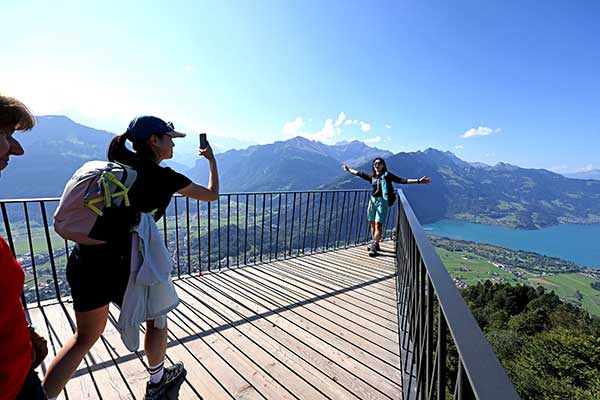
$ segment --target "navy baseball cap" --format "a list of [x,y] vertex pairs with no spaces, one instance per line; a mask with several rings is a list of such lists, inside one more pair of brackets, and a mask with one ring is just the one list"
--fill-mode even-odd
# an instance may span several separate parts
[[174,130],[174,125],[170,122],[166,122],[156,116],[138,116],[131,121],[128,127],[127,132],[131,140],[138,141],[146,140],[147,139],[154,134],[162,135],[166,134],[172,137],[184,137],[187,135],[185,134]]

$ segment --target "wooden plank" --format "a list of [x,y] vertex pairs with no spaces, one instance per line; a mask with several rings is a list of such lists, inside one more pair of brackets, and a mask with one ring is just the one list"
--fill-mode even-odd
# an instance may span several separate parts
[[[146,388],[146,384],[149,378],[149,375],[144,364],[137,354],[133,353],[126,348],[115,325],[119,315],[119,310],[115,305],[111,304],[110,308],[112,318],[110,318],[104,333],[104,335],[114,348],[114,351],[122,357],[128,360],[128,379],[131,383],[137,398],[143,398]],[[186,380],[181,386],[179,390],[179,399],[198,399],[198,394],[195,388],[190,384],[190,380],[197,379],[208,379],[208,375],[200,375],[197,368],[191,370],[187,368],[186,360],[184,357],[184,364],[188,373]],[[168,343],[168,345],[165,362],[166,367],[180,360],[183,353],[180,348],[172,344]],[[147,362],[143,349],[144,339],[142,329],[140,329],[140,350],[138,354]],[[218,399],[228,398],[230,397],[215,397]]]
[[[181,326],[182,332],[180,339],[186,340],[186,345],[203,360],[210,351],[219,356],[226,366],[211,370],[215,375],[228,374],[234,374],[243,378],[243,382],[236,385],[230,385],[233,397],[246,399],[259,398],[291,399],[284,387],[260,370],[237,349],[221,335],[219,331],[213,329],[206,322],[209,318],[201,314],[200,309],[208,314],[206,307],[190,310],[187,303],[183,303],[170,316],[172,331],[176,331],[172,326],[176,323]],[[187,335],[183,336],[183,329]]]
[[[168,363],[182,360],[189,374],[180,391],[179,399],[321,399],[360,399],[401,398],[394,278],[361,287],[353,287],[395,273],[394,257],[367,258],[363,247],[356,247],[213,274],[198,278],[187,278],[177,282],[178,291],[185,303],[169,315]],[[148,376],[142,361],[124,347],[113,321],[109,321],[103,336],[107,344],[98,340],[85,359],[92,374],[83,363],[66,387],[69,399],[115,398],[119,399],[142,398]],[[67,317],[75,318],[71,304],[66,302],[64,310],[59,304],[45,306],[48,322],[53,330],[54,350],[49,342],[49,355],[42,369],[48,364],[62,343],[73,334]],[[31,319],[45,337],[49,337],[42,310],[31,309]],[[118,310],[111,305],[111,314],[118,318]],[[394,248],[383,244],[383,250]]]
[[368,282],[354,282],[351,286],[339,280],[329,279],[318,279],[321,277],[312,275],[310,268],[300,262],[292,263],[284,263],[280,262],[275,267],[268,264],[260,267],[264,271],[269,272],[275,276],[281,276],[281,279],[286,280],[292,279],[304,285],[309,290],[314,291],[325,292],[346,291],[335,296],[348,304],[373,314],[382,319],[396,323],[397,319],[396,304],[395,299],[388,299],[386,301],[358,292],[365,287],[360,287],[360,285],[373,285]]
[[[263,399],[264,398],[251,383],[246,380],[236,369],[234,365],[227,362],[219,352],[228,350],[226,346],[216,333],[205,336],[197,335],[207,330],[192,322],[202,320],[197,314],[194,319],[184,319],[183,312],[184,306],[180,305],[178,311],[171,312],[169,318],[169,328],[170,334],[180,344],[168,349],[171,355],[176,356],[184,362],[187,370],[194,373],[202,369],[202,375],[210,375],[206,377],[189,375],[189,381],[203,397],[212,399],[225,398]],[[184,349],[186,352],[174,352],[174,349]]]
[[[49,349],[48,355],[44,362],[44,370],[47,367],[56,354],[62,347],[73,335],[73,331],[67,317],[60,304],[45,307],[38,313],[31,313],[32,321],[41,331],[40,334],[47,338],[52,335],[55,345],[54,349]],[[83,372],[78,378],[69,380],[66,386],[66,391],[69,399],[99,399],[100,396],[96,388],[97,380],[95,381],[101,374],[95,375],[87,370],[87,360],[83,360],[78,368]],[[46,329],[42,316],[40,321],[41,313],[45,314],[50,326],[50,332]],[[66,399],[64,390],[59,397],[59,399]]]
[[265,265],[275,268],[285,269],[287,267],[293,270],[299,270],[318,281],[325,282],[335,282],[347,286],[352,286],[370,281],[375,282],[366,287],[357,288],[356,292],[371,297],[376,297],[385,302],[395,300],[393,279],[381,280],[385,277],[396,277],[393,272],[368,276],[362,275],[350,270],[349,265],[340,265],[327,261],[322,261],[318,263],[306,258],[302,259],[299,258]]
[[[298,355],[298,348],[302,347],[303,353],[307,352],[303,348],[302,342],[279,330],[275,329],[272,323],[261,318],[251,321],[243,321],[243,317],[236,308],[231,306],[231,301],[217,292],[206,291],[202,290],[201,295],[211,307],[217,308],[226,320],[237,325],[240,332],[262,348],[267,350],[275,357],[293,371],[287,371],[287,375],[294,376],[294,372],[302,377],[307,383],[317,388],[321,393],[320,398],[350,399],[354,400],[359,399],[335,380],[330,378],[323,370],[327,366],[320,354],[313,351],[312,357],[320,359],[317,365],[323,368],[318,368]],[[195,286],[185,282],[181,286],[192,291],[199,292]],[[239,352],[247,352],[246,348],[239,348]],[[274,396],[269,398],[277,399],[280,397]],[[352,383],[348,380],[348,384]]]
[[[319,330],[318,326],[314,324],[305,330],[297,325],[289,318],[286,312],[276,315],[269,315],[269,308],[261,308],[260,304],[249,300],[231,290],[226,289],[231,298],[218,297],[219,303],[214,307],[228,307],[247,318],[263,314],[268,315],[263,318],[252,319],[252,325],[266,324],[264,329],[272,335],[281,335],[281,331],[287,334],[285,341],[289,345],[295,336],[302,344],[301,348],[295,347],[304,357],[314,360],[315,353],[322,357],[334,354],[334,362],[330,359],[320,363],[326,366],[325,370],[331,375],[339,379],[344,377],[344,370],[347,375],[351,373],[352,377],[345,377],[351,381],[361,380],[365,382],[372,382],[371,391],[383,388],[388,389],[395,396],[400,390],[398,385],[391,382],[384,374],[392,374],[397,376],[400,383],[400,369],[389,368],[382,374],[378,373],[382,368],[386,368],[385,364],[379,364],[375,370],[354,361],[359,359],[364,362],[367,357],[365,352],[357,347],[352,349],[338,337]],[[220,295],[214,284],[206,284],[201,286],[206,292],[206,298],[214,298]],[[334,374],[331,369],[334,364],[338,368]],[[240,318],[234,314],[228,318]],[[367,360],[367,363],[378,363],[375,361]],[[372,398],[382,397],[382,393]],[[393,360],[399,363],[396,355]],[[310,332],[318,332],[311,336]],[[277,326],[280,330],[274,330]],[[187,284],[192,284],[188,280]]]
[[[280,322],[275,323],[272,327],[284,325],[283,331],[290,332],[294,332],[296,337],[302,337],[303,343],[309,343],[312,348],[316,349],[323,354],[337,354],[336,359],[349,370],[359,374],[355,376],[364,378],[367,381],[380,381],[373,387],[382,388],[387,388],[393,393],[399,392],[398,385],[394,382],[390,381],[386,376],[396,376],[398,384],[400,382],[400,370],[375,360],[367,360],[368,363],[377,365],[373,368],[369,368],[354,362],[350,359],[365,361],[369,355],[361,349],[361,342],[356,346],[352,346],[327,332],[320,330],[318,325],[309,322],[305,320],[303,322],[308,324],[306,329],[297,325],[287,317],[288,313],[282,313],[277,316],[270,316],[264,317],[271,323],[273,319]],[[254,314],[269,314],[269,308],[263,307],[262,309],[259,301],[253,302],[243,298],[241,295],[235,294],[231,287],[225,289],[229,295],[234,296],[235,300],[242,304],[247,308],[253,309]],[[392,355],[392,360],[399,365],[399,360],[397,355]],[[219,286],[223,288],[223,282],[218,282]],[[311,336],[309,332],[317,332],[317,334]],[[249,289],[249,294],[257,291]],[[214,284],[209,289],[214,290]],[[382,369],[384,372],[378,374]],[[191,284],[188,280],[187,284]]]
[[[356,343],[360,343],[359,349],[374,355],[389,365],[395,366],[398,362],[398,351],[397,336],[395,332],[396,339],[384,337],[384,345],[373,340],[373,336],[360,331],[352,321],[336,319],[335,315],[324,317],[318,312],[311,312],[306,308],[310,305],[295,306],[287,300],[270,293],[267,287],[257,287],[254,282],[241,279],[237,280],[237,275],[231,277],[227,280],[222,279],[218,284],[229,293],[241,292],[255,302],[269,311],[278,310],[288,316],[290,310],[292,317],[297,324],[308,331],[323,330],[322,335],[332,334],[336,335],[352,347],[357,347]],[[266,311],[258,309],[256,313],[261,313]],[[316,325],[316,329],[312,324]]]
[[[303,298],[298,288],[291,283],[281,281],[263,273],[262,269],[258,268],[253,270],[243,270],[237,271],[240,275],[230,276],[234,279],[243,277],[247,280],[251,281],[256,290],[265,290],[262,288],[274,288],[271,290],[280,292],[277,296],[285,302],[304,303],[304,307],[299,307],[296,311],[305,315],[305,311],[312,312],[313,316],[307,316],[308,319],[316,317],[323,317],[329,320],[334,321],[348,327],[348,329],[364,337],[369,337],[373,342],[385,347],[397,345],[397,326],[384,326],[378,325],[358,314],[352,313],[337,305],[318,301],[307,303],[307,299]],[[309,298],[318,299],[317,295]]]
[[[232,328],[220,330],[221,334],[236,348],[243,349],[243,353],[261,369],[269,375],[286,389],[292,398],[299,399],[318,399],[325,398],[319,390],[293,372],[288,363],[292,362],[288,354],[284,352],[277,352],[276,344],[257,341],[250,326],[243,324],[236,323],[227,319],[223,315],[219,315],[219,320],[212,321],[218,326],[228,325]],[[217,310],[223,311],[213,306],[219,303],[205,295],[198,295],[198,290],[187,282],[193,279],[187,279],[178,282],[181,298],[185,300],[191,307],[199,309],[206,307]]]
[[[303,278],[285,274],[280,271],[270,272],[268,266],[261,266],[260,270],[254,271],[253,277],[266,279],[278,288],[285,288],[289,295],[296,294],[301,301],[307,301],[311,299],[319,299],[318,303],[321,307],[334,313],[342,315],[339,310],[343,310],[347,315],[351,315],[354,322],[368,328],[378,331],[382,328],[385,330],[389,330],[393,333],[397,333],[397,320],[392,314],[387,318],[380,316],[367,302],[356,302],[349,298],[349,294],[340,290],[326,290],[316,287],[307,285]],[[279,282],[287,282],[280,286]]]
[[[345,399],[371,398],[371,396],[355,396],[350,389],[354,383],[355,379],[346,379],[340,372],[341,378],[328,374],[328,364],[322,355],[304,346],[300,340],[276,328],[273,323],[262,318],[249,321],[244,320],[245,316],[241,307],[230,299],[217,291],[213,291],[201,284],[203,288],[200,292],[202,297],[212,307],[219,310],[227,320],[233,323],[238,323],[238,329],[262,347],[269,350],[272,354],[301,376],[312,385],[322,392],[322,398]],[[191,291],[199,292],[196,286],[187,282],[181,284],[183,288],[187,287]],[[244,352],[243,348],[238,350]],[[268,397],[275,399],[279,397]]]
[[[354,259],[346,260],[339,256],[334,257],[330,256],[324,257],[320,257],[319,259],[303,258],[292,259],[287,261],[293,262],[302,263],[313,268],[315,273],[320,273],[325,275],[330,274],[334,274],[338,275],[340,279],[346,279],[352,281],[359,280],[363,281],[376,279],[384,276],[395,275],[395,270],[365,271],[366,267],[355,263]],[[394,281],[385,282],[378,286],[377,292],[379,292],[384,296],[389,295],[390,291],[394,286]]]
[[[86,357],[89,365],[92,370],[102,397],[108,399],[131,399],[136,397],[136,393],[132,389],[127,380],[127,368],[123,368],[118,359],[111,357],[110,348],[110,344],[101,337],[92,347]],[[72,303],[63,303],[67,312],[73,321],[75,321],[75,311],[73,310]]]

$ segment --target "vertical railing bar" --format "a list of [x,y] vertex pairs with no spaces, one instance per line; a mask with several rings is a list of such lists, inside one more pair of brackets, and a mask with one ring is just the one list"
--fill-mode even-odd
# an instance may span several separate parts
[[352,231],[353,224],[354,212],[356,205],[356,200],[358,193],[359,192],[354,192],[354,196],[353,201],[351,214],[350,221],[350,225],[347,236],[346,245],[345,247],[347,248],[350,242],[351,235]]
[[[34,282],[37,302],[39,307],[41,302],[39,291],[39,287],[36,267],[35,258],[35,254],[33,246],[29,215],[28,211],[27,202],[23,202],[24,211],[25,215],[27,232],[28,236],[28,243],[30,251],[32,271],[34,278]],[[23,303],[25,307],[27,307],[27,303],[25,300]],[[66,255],[68,258],[68,251]],[[2,205],[4,206],[4,202]]]
[[167,212],[166,209],[162,217],[163,223],[163,230],[165,247],[169,250],[168,243],[168,239],[167,220]]
[[[435,391],[436,377],[436,368],[432,368],[432,375],[430,380],[428,384],[428,395],[427,400],[432,400],[434,396]],[[439,353],[439,348],[436,348],[436,352],[435,357],[433,361],[433,366],[437,366],[437,361]]]
[[45,205],[44,201],[40,201],[40,205],[41,209],[45,233],[47,245],[48,253],[50,260],[52,275],[53,275],[54,285],[58,301],[61,302],[61,298],[60,289],[58,285],[58,281],[56,268],[50,235],[48,224],[48,220],[47,218]]
[[324,246],[323,251],[324,251],[328,250],[329,246],[330,233],[333,217],[333,213],[334,203],[336,196],[336,192],[332,192],[332,201],[330,211],[330,215],[329,224],[327,229],[327,233],[326,242]]
[[446,352],[446,326],[444,314],[440,303],[438,300],[438,351],[439,355],[437,357],[438,361],[437,370],[438,381],[437,382],[437,388],[438,400],[445,400],[446,398],[445,388]]
[[191,250],[190,252],[191,245],[190,240],[191,242],[190,233],[190,220],[189,203],[189,199],[190,198],[186,197],[186,220],[187,242],[187,254],[188,270],[188,274],[191,274]]
[[211,268],[211,257],[212,253],[211,238],[211,205],[211,201],[207,202],[207,242],[208,246],[207,263],[207,271],[210,272]]
[[244,265],[247,265],[247,257],[248,227],[248,223],[249,203],[249,196],[250,195],[246,194],[245,215],[245,228],[244,237],[245,235],[244,242]]
[[231,196],[229,193],[227,196],[227,225],[226,240],[227,244],[226,255],[227,259],[226,264],[227,269],[230,265],[230,207],[231,209],[230,204]]
[[263,259],[263,252],[264,234],[265,214],[266,193],[263,193],[262,202],[262,211],[261,232],[260,253],[260,260],[262,263]]
[[[315,209],[316,197],[316,193],[314,193],[312,202],[311,211],[311,235],[313,235],[314,237],[315,231]],[[311,239],[310,248],[310,253],[312,254],[313,251],[312,250],[313,246],[312,245],[313,241]]]
[[287,255],[287,224],[288,206],[289,202],[288,193],[286,193],[285,196],[284,225],[284,247],[283,258],[285,259]]
[[[323,196],[323,192],[321,192],[319,198],[319,204],[317,216],[317,224],[316,233],[315,237],[313,250],[312,253],[317,252],[319,234],[320,222],[321,209]],[[325,197],[327,200],[327,194],[325,191]],[[314,217],[313,219],[313,228],[314,226]]]
[[[337,229],[337,239],[334,231],[334,243],[333,247],[334,249],[338,248],[341,233],[342,229],[343,216],[346,197],[346,193],[344,190],[343,194],[342,207],[340,209],[339,205],[339,197],[340,195],[338,193],[338,200],[336,203],[336,217],[335,226]],[[342,211],[339,220],[338,217],[340,214],[340,210]]]
[[302,254],[305,254],[306,238],[307,229],[308,223],[308,219],[310,203],[310,192],[308,192],[307,195],[306,212],[305,216],[304,229],[302,247]]
[[177,275],[179,279],[181,275],[180,266],[180,256],[179,251],[180,253],[179,242],[178,217],[178,197],[173,197],[175,214],[175,227],[176,245],[175,247],[176,251],[175,256],[176,254],[177,274]]
[[257,196],[255,193],[253,196],[254,204],[254,208],[253,219],[254,223],[253,228],[253,263],[256,264],[257,262],[256,258],[257,250],[257,237],[256,233],[257,217],[257,203],[256,205],[257,200]]
[[11,251],[14,257],[16,258],[16,253],[11,230],[7,211],[5,203],[0,203],[1,209],[2,211],[5,228],[8,244]]
[[272,260],[273,245],[272,244],[272,237],[273,231],[272,233],[273,211],[273,193],[270,193],[270,202],[269,211],[270,215],[269,220],[269,262],[273,261]]
[[278,251],[279,239],[280,215],[281,217],[281,201],[282,197],[280,193],[278,196],[278,207],[277,218],[276,231],[275,252],[275,259],[277,260],[279,257]]
[[240,265],[240,246],[239,235],[240,231],[239,224],[239,194],[236,194],[236,255],[237,263],[236,263],[239,268]]
[[[427,319],[426,324],[427,328],[426,335],[426,353],[427,357],[426,362],[426,391],[425,396],[430,399],[431,395],[429,385],[429,381],[433,376],[433,362],[432,358],[433,348],[433,326],[434,322],[433,303],[433,286],[431,281],[428,275],[426,275],[427,285]],[[396,231],[396,239],[398,234]]]
[[222,253],[221,248],[221,209],[220,204],[221,200],[221,196],[218,196],[217,201],[217,238],[218,244],[217,248],[218,252],[218,261],[217,259],[218,267],[218,271],[221,271],[221,257]]
[[201,240],[201,222],[200,213],[201,215],[200,201],[196,199],[197,221],[197,226],[198,248],[198,261],[199,275],[202,275],[202,254],[201,247],[202,249]]
[[361,243],[366,241],[361,241],[362,229],[361,231],[363,219],[367,220],[366,219],[366,207],[365,207],[367,200],[368,192],[364,191],[364,198],[362,204],[360,208],[360,215],[359,226],[357,234],[357,240],[355,244]]
[[295,212],[296,200],[296,192],[293,193],[292,213],[291,218],[290,236],[289,255],[287,256],[291,257],[292,256],[293,248],[293,240]]

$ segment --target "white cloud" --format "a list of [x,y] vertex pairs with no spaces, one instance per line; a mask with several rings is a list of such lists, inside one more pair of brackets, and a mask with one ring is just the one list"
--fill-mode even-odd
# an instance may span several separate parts
[[346,117],[345,113],[341,111],[335,123],[336,128],[337,127],[341,126],[344,121]]
[[390,129],[391,129],[391,125],[387,124],[385,124],[385,128]]
[[592,164],[587,164],[589,165],[586,165],[576,169],[576,172],[588,172],[594,169]]
[[361,131],[366,132],[370,131],[371,129],[371,124],[361,121],[360,123],[360,127]]
[[300,128],[301,130],[304,126],[303,118],[299,116],[293,121],[286,123],[283,128],[283,133],[290,136],[294,136],[298,134],[299,134]]
[[[478,128],[472,128],[467,131],[460,136],[463,138],[469,138],[477,136],[485,136],[490,135],[493,131],[494,130],[488,127],[479,126]],[[495,131],[498,132],[498,130]]]
[[[346,119],[346,115],[342,110],[335,119],[331,118],[326,119],[321,129],[315,132],[308,132],[305,125],[303,118],[299,116],[294,120],[284,124],[282,132],[288,137],[295,136],[302,136],[311,140],[334,143],[345,127],[356,126],[363,132],[368,132],[372,129],[372,125],[367,122],[359,120]],[[313,120],[309,117],[308,121],[309,123]]]
[[548,168],[549,170],[558,173],[567,172],[570,170],[568,166],[569,165],[563,164],[562,165],[558,165]]
[[453,147],[456,149],[462,149],[465,147],[462,145],[457,145]]
[[283,133],[287,136],[301,136],[311,140],[326,142],[329,142],[336,138],[340,132],[340,128],[335,126],[335,124],[332,118],[327,118],[321,129],[315,132],[307,132],[303,130],[304,124],[302,117],[297,117],[294,121],[288,122],[283,126]]
[[376,137],[365,139],[362,141],[365,143],[381,143],[383,139],[379,136],[376,136]]

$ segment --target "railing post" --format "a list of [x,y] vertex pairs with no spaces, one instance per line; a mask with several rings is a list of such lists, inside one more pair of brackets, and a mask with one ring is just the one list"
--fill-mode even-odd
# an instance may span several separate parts
[[292,255],[293,247],[293,243],[294,223],[295,216],[296,196],[296,192],[293,193],[292,213],[291,218],[290,237],[289,252],[288,256],[291,257]]
[[172,198],[174,202],[175,218],[175,225],[176,247],[176,255],[177,271],[177,275],[179,279],[181,277],[180,264],[180,252],[179,239],[178,218],[178,208],[177,197]]
[[211,201],[207,202],[207,245],[208,249],[207,258],[207,271],[210,272],[211,266],[211,253],[212,255],[211,246]]

